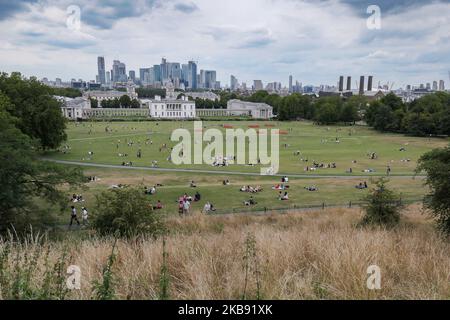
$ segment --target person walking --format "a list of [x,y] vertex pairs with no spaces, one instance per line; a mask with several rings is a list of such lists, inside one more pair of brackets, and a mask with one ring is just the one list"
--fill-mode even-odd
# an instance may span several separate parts
[[77,223],[79,227],[80,223],[77,217],[77,212],[75,207],[73,206],[71,206],[71,218],[69,227],[70,227],[72,226],[74,219]]
[[86,208],[84,206],[82,209],[82,222],[83,226],[86,226],[88,223],[88,212]]

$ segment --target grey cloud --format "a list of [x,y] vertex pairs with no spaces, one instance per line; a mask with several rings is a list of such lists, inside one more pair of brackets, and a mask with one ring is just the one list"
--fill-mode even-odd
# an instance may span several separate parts
[[450,3],[450,0],[341,0],[342,3],[347,4],[354,8],[358,12],[362,15],[367,15],[366,9],[370,5],[378,5],[384,14],[389,13],[395,13],[406,10],[412,7],[419,7],[427,4],[436,3]]
[[12,0],[0,0],[0,21],[10,17],[12,16],[16,13],[26,10],[26,4],[29,3],[34,3],[38,1],[36,0],[16,0],[18,1]]
[[96,2],[96,6],[90,6],[92,3],[85,7],[81,6],[81,18],[83,23],[86,23],[94,27],[101,29],[111,29],[116,22],[124,18],[134,17],[138,17],[144,14],[146,11],[159,6],[161,1],[159,0],[146,0],[142,2],[132,2],[124,0],[119,0],[111,1],[103,0]]
[[174,5],[174,9],[181,12],[189,14],[199,10],[199,9],[196,4],[191,2],[192,3],[178,3]]

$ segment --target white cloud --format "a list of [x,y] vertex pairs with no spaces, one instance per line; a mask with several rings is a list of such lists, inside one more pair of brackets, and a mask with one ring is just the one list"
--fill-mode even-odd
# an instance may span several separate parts
[[[450,63],[449,57],[450,3],[424,2],[419,11],[415,6],[382,15],[382,30],[370,30],[366,29],[366,17],[352,5],[336,0],[324,1],[288,0],[234,0],[220,1],[204,0],[180,1],[138,0],[131,8],[129,2],[116,0],[103,6],[93,1],[58,1],[48,0],[26,5],[29,9],[0,22],[0,58],[5,71],[19,70],[29,75],[53,77],[95,79],[97,55],[105,55],[107,66],[111,65],[113,59],[119,59],[127,64],[127,69],[137,69],[158,63],[163,55],[169,60],[183,63],[191,59],[197,60],[201,69],[217,69],[219,80],[228,84],[230,74],[236,75],[239,80],[249,83],[254,79],[286,82],[290,73],[302,83],[336,83],[338,75],[351,75],[374,74],[378,80],[402,83],[431,81],[445,76]],[[74,2],[81,7],[81,30],[77,33],[68,30],[65,23],[67,18],[66,7]]]

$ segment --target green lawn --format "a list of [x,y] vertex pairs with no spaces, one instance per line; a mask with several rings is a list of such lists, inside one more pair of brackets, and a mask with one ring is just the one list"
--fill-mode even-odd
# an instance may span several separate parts
[[[370,168],[376,170],[370,175],[384,175],[388,164],[392,167],[392,175],[412,175],[421,154],[434,148],[445,146],[449,140],[409,137],[393,134],[381,134],[365,127],[336,127],[316,126],[309,122],[273,122],[276,128],[283,130],[291,129],[288,135],[280,135],[280,174],[349,175],[345,172],[351,167],[354,175],[361,175],[363,170]],[[132,162],[134,166],[150,166],[153,160],[158,161],[159,167],[238,171],[243,172],[258,172],[260,168],[242,165],[231,165],[225,168],[216,168],[209,165],[184,165],[178,166],[166,161],[171,149],[159,151],[161,145],[166,143],[169,148],[175,146],[178,142],[170,142],[170,136],[173,130],[180,127],[188,128],[193,135],[193,122],[167,121],[160,122],[117,122],[109,123],[103,122],[85,123],[77,125],[70,123],[68,127],[68,144],[71,148],[70,152],[66,154],[59,152],[50,153],[46,156],[57,159],[97,163],[119,165],[123,162]],[[237,128],[248,129],[248,125],[259,124],[262,129],[267,122],[257,122],[237,121],[231,122],[209,121],[202,124],[208,128],[216,128],[223,131],[222,124],[230,124]],[[337,169],[322,169],[312,172],[305,172],[305,167],[313,161],[326,164],[333,162],[337,164]],[[377,152],[378,159],[372,161],[367,155],[372,152]],[[140,148],[142,152],[142,158],[137,158],[137,153]],[[154,141],[152,145],[144,143],[148,139]],[[309,159],[309,163],[301,162],[300,158]],[[301,151],[301,156],[294,156],[295,151]],[[95,152],[93,157],[88,156],[89,151]],[[112,131],[104,132],[107,125]],[[132,146],[127,146],[130,141],[134,142]],[[119,154],[128,154],[121,158]],[[403,147],[406,151],[398,151]],[[341,143],[336,143],[337,137]],[[407,159],[411,161],[401,161]]]
[[[203,200],[193,204],[193,211],[199,211],[207,200],[211,202],[217,207],[219,213],[272,209],[328,205],[347,205],[350,201],[357,202],[369,191],[354,188],[359,183],[366,180],[371,187],[370,177],[385,175],[387,163],[391,166],[392,170],[389,186],[401,194],[404,201],[420,200],[427,191],[423,184],[422,177],[412,178],[419,156],[435,147],[444,147],[449,140],[409,137],[391,134],[381,134],[365,127],[335,127],[317,126],[307,122],[273,122],[278,129],[289,131],[289,134],[280,136],[280,174],[296,174],[319,175],[323,178],[290,178],[289,201],[278,201],[278,191],[272,190],[272,186],[280,182],[280,177],[254,175],[249,176],[176,172],[165,172],[123,169],[101,168],[84,168],[86,175],[94,175],[100,177],[100,181],[87,184],[88,189],[68,191],[83,194],[87,202],[76,206],[84,205],[93,210],[95,195],[115,184],[150,186],[160,183],[165,186],[158,188],[157,194],[149,197],[154,202],[161,200],[164,206],[163,213],[177,214],[177,198],[185,193],[193,196],[196,191],[200,192]],[[183,126],[193,132],[193,122],[157,122],[99,122],[78,124],[70,123],[67,131],[70,150],[67,154],[56,152],[45,154],[49,158],[82,162],[118,165],[125,161],[132,161],[134,167],[144,166],[150,167],[152,160],[157,160],[161,168],[172,168],[220,170],[258,173],[260,168],[240,165],[217,168],[207,165],[176,166],[166,160],[170,150],[159,151],[160,146],[166,142],[170,148],[177,143],[169,141],[172,130]],[[264,129],[266,122],[249,122],[239,121],[231,122],[209,121],[202,124],[208,128],[217,128],[223,131],[222,124],[229,124],[237,128],[247,129],[249,125],[258,124]],[[337,163],[337,169],[319,169],[313,172],[305,172],[304,168],[308,164],[299,160],[308,157],[310,166],[313,160],[325,164],[333,162]],[[262,186],[263,192],[255,194],[243,193],[238,190],[244,185]],[[242,203],[252,195],[258,204],[250,208]],[[312,193],[303,188],[315,185],[320,190]],[[379,159],[372,160],[366,155],[371,152],[376,152]],[[376,169],[376,173],[368,174],[360,172],[368,168]],[[195,180],[198,188],[189,188],[190,180]],[[222,186],[223,179],[231,180],[231,186]],[[139,147],[142,151],[142,159],[136,158]],[[94,151],[94,156],[89,160],[88,151]],[[345,173],[351,166],[354,175]],[[293,155],[297,150],[301,151],[301,157]],[[119,157],[118,153],[127,153],[128,157]],[[148,139],[152,139],[153,145],[144,143]],[[104,132],[107,125],[112,132]],[[364,178],[351,176],[365,174]],[[133,146],[127,146],[130,141],[134,142]],[[401,159],[411,159],[403,163]],[[398,151],[403,147],[407,151]],[[336,144],[336,137],[341,142]],[[328,175],[341,177],[333,178]]]

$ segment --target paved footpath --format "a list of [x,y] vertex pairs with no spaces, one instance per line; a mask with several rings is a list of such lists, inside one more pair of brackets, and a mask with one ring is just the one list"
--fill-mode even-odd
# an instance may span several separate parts
[[[106,168],[132,170],[142,170],[160,172],[173,172],[196,173],[214,174],[223,175],[259,176],[263,176],[256,172],[240,172],[232,171],[214,170],[192,169],[163,168],[146,167],[138,166],[134,167],[117,165],[104,164],[70,161],[42,158],[42,160],[63,164],[86,167]],[[275,177],[280,177],[287,176],[291,178],[322,178],[345,179],[380,177],[385,175],[314,175],[302,174],[282,173],[274,175],[269,175]],[[415,176],[411,175],[391,175],[391,177],[409,179],[416,177],[420,178],[424,176],[419,175]]]

